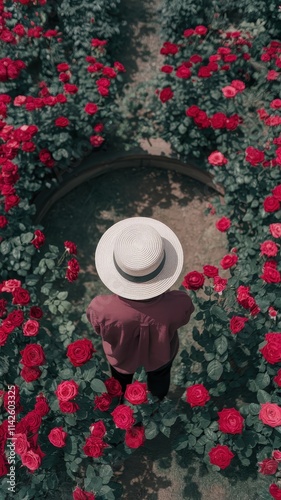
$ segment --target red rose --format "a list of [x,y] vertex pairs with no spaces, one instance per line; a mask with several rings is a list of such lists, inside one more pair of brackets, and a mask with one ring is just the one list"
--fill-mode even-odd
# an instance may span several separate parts
[[236,88],[239,92],[243,91],[245,88],[246,87],[244,82],[240,80],[233,80],[231,83],[232,86]]
[[280,283],[281,281],[281,273],[276,269],[270,266],[266,267],[264,267],[263,272],[263,274],[259,277],[262,279],[266,282],[269,283]]
[[265,340],[268,341],[266,345],[260,349],[260,351],[265,359],[268,363],[273,364],[281,362],[281,333],[276,333],[266,334],[265,336]]
[[133,411],[131,408],[124,404],[123,404],[116,407],[111,414],[116,427],[127,430],[131,428],[135,422],[135,420],[133,416]]
[[217,276],[218,276],[219,269],[215,266],[210,265],[206,265],[202,267],[204,268],[203,269],[204,275],[210,278]]
[[211,70],[209,66],[201,66],[198,70],[198,74],[197,72],[198,77],[203,78],[208,78],[212,75]]
[[66,441],[67,434],[63,429],[62,427],[56,427],[52,429],[48,435],[48,438],[51,443],[52,444],[57,447],[60,448],[64,447],[66,444],[65,439]]
[[86,339],[79,339],[68,345],[67,350],[67,356],[72,364],[77,367],[83,365],[92,358],[93,353],[96,352],[91,341],[85,338]]
[[40,319],[43,315],[42,309],[40,307],[36,306],[32,306],[30,309],[30,310],[29,314],[31,318]]
[[105,139],[101,136],[97,135],[92,135],[94,136],[90,136],[90,142],[93,147],[100,147],[102,143],[103,143]]
[[64,91],[67,93],[72,94],[76,94],[78,91],[78,87],[76,85],[72,84],[69,84],[67,82],[64,86]]
[[70,123],[69,119],[65,117],[58,117],[55,121],[55,125],[59,127],[63,127],[63,128],[68,126]]
[[219,417],[218,423],[220,431],[225,433],[234,434],[241,434],[243,430],[244,420],[242,416],[239,411],[234,408],[224,409],[218,413]]
[[210,395],[208,390],[201,384],[194,384],[196,385],[189,386],[186,390],[186,402],[190,404],[191,408],[192,407],[204,406],[210,399]]
[[110,379],[105,380],[105,382],[104,382],[107,389],[108,394],[112,397],[115,397],[120,396],[123,394],[122,387],[119,381],[113,377],[108,378]]
[[224,469],[229,466],[234,455],[228,447],[229,446],[223,445],[216,445],[218,446],[212,448],[209,452],[208,454],[210,458],[210,463],[217,466],[222,469]]
[[194,122],[198,127],[203,128],[208,128],[210,124],[210,121],[205,111],[200,110],[196,116],[194,118]]
[[22,465],[25,465],[29,470],[34,471],[38,469],[40,467],[41,463],[42,460],[40,456],[32,450],[29,450],[21,456]]
[[0,228],[3,229],[8,225],[8,220],[4,215],[0,215]]
[[80,269],[79,263],[78,263],[77,259],[73,258],[69,260],[67,264],[66,277],[68,280],[68,281],[72,282],[76,280],[78,278],[78,274]]
[[106,433],[106,428],[103,421],[101,420],[98,421],[91,425],[89,429],[90,429],[91,435],[93,435],[95,437],[103,438]]
[[208,30],[205,26],[201,25],[197,25],[199,26],[196,26],[194,31],[195,31],[196,34],[201,36],[206,34],[208,31]]
[[77,486],[73,492],[73,500],[95,500],[95,498],[96,498],[94,494],[81,489]]
[[18,327],[23,323],[24,319],[24,315],[23,311],[19,310],[16,310],[7,315],[6,321],[9,321],[14,327]]
[[86,113],[91,114],[89,115],[93,115],[98,112],[98,106],[94,103],[87,103],[84,109]]
[[73,380],[69,380],[71,381],[64,381],[60,383],[57,387],[55,393],[60,402],[67,402],[74,398],[78,395],[79,387],[77,383]]
[[261,468],[257,471],[260,473],[264,475],[271,475],[275,474],[278,468],[278,462],[275,460],[271,458],[267,458],[262,461],[263,462],[258,462],[258,466]]
[[220,129],[225,127],[226,121],[226,116],[224,113],[220,112],[218,112],[213,115],[210,120],[211,120],[211,126],[215,129]]
[[279,249],[276,243],[270,240],[267,240],[261,244],[260,245],[261,254],[269,257],[273,257],[277,255]]
[[76,244],[70,241],[65,241],[64,244],[65,250],[69,253],[75,255],[77,254],[77,248]]
[[179,79],[180,78],[186,79],[191,77],[191,73],[190,69],[185,66],[186,65],[181,65],[176,71],[176,75]]
[[160,50],[160,54],[164,55],[168,55],[169,54],[173,55],[177,53],[178,53],[179,49],[177,45],[173,43],[169,42],[165,42],[164,41],[163,46]]
[[281,387],[281,369],[279,369],[276,376],[273,379],[276,384],[280,387]]
[[222,88],[223,95],[227,98],[231,98],[235,97],[238,92],[238,91],[235,87],[231,86],[227,86]]
[[30,242],[34,245],[35,248],[39,249],[45,242],[45,236],[41,230],[35,230],[34,234],[35,238]]
[[96,396],[94,400],[94,407],[95,411],[97,409],[101,411],[106,411],[108,410],[110,406],[112,401],[112,397],[107,393],[103,393],[99,396]]
[[26,336],[35,336],[38,334],[39,328],[39,323],[35,320],[30,320],[27,320],[25,324],[23,326],[23,334]]
[[223,217],[217,221],[215,225],[216,225],[216,227],[219,231],[223,232],[227,231],[230,227],[231,225],[231,221],[230,219],[226,217]]
[[28,414],[24,416],[22,420],[24,423],[26,427],[27,432],[29,432],[33,434],[37,433],[39,429],[42,422],[42,418],[40,414],[33,410],[28,413]]
[[280,184],[276,186],[272,191],[273,196],[279,201],[281,202],[281,184]]
[[166,88],[162,89],[159,95],[159,97],[162,103],[164,103],[173,98],[174,94],[171,88],[172,87],[164,87]]
[[281,426],[281,407],[279,406],[275,403],[271,403],[267,402],[268,403],[261,404],[261,409],[259,413],[259,419],[265,424],[271,427],[277,427]]
[[26,434],[20,433],[16,433],[18,434],[14,434],[13,437],[15,445],[15,452],[19,455],[21,455],[27,452],[30,448],[30,444],[27,438]]
[[281,238],[281,223],[272,223],[274,224],[270,224],[269,228],[271,233],[273,237],[277,238]]
[[200,111],[200,108],[198,106],[194,105],[193,105],[186,109],[186,112],[185,112],[187,116],[192,117],[196,117]]
[[94,131],[98,133],[101,133],[104,129],[104,125],[101,123],[97,123],[99,124],[96,124],[93,128]]
[[28,367],[33,367],[45,364],[46,360],[45,359],[45,355],[42,346],[38,344],[29,344],[19,353],[22,355],[22,359],[20,361],[22,364]]
[[272,497],[276,500],[281,500],[281,489],[276,485],[278,484],[271,484],[269,488],[269,491]]
[[20,374],[23,379],[27,382],[32,382],[40,378],[42,372],[41,371],[38,367],[30,367],[24,366],[21,371]]
[[226,119],[226,123],[225,126],[227,130],[234,130],[238,127],[239,123],[241,123],[244,121],[236,114],[233,115]]
[[272,452],[272,456],[279,464],[281,461],[281,451],[279,450],[275,450]]
[[104,448],[108,447],[108,443],[107,445],[101,438],[99,438],[92,435],[87,438],[84,446],[83,447],[84,454],[91,457],[97,458],[103,455],[103,452]]
[[58,72],[67,71],[70,69],[69,65],[66,63],[61,63],[57,65],[57,70]]
[[134,449],[138,448],[144,444],[145,440],[145,430],[143,426],[134,426],[130,429],[126,430],[125,437],[125,444],[130,448],[134,448]]
[[139,405],[138,404],[146,403],[147,401],[147,387],[146,383],[142,383],[138,381],[135,381],[131,384],[127,384],[124,396],[131,404]]
[[2,477],[7,474],[8,474],[9,470],[7,466],[8,464],[8,462],[5,455],[0,454],[0,477]]
[[264,152],[257,149],[251,146],[250,146],[246,148],[245,152],[246,154],[245,158],[252,166],[256,166],[264,161]]
[[69,401],[59,401],[59,406],[60,410],[64,413],[75,413],[79,408],[79,406],[77,404],[77,403]]
[[228,269],[237,264],[238,258],[238,256],[234,254],[229,254],[225,256],[224,256],[222,260],[220,262],[221,267],[224,269]]
[[34,408],[39,415],[44,416],[48,414],[50,410],[50,408],[47,400],[45,396],[41,393],[36,398],[36,402]]
[[161,71],[168,74],[169,74],[170,72],[171,74],[174,69],[174,67],[170,65],[165,65],[161,67]]
[[50,160],[52,159],[52,155],[50,151],[49,150],[45,148],[46,149],[42,149],[39,153],[39,158],[42,163],[46,164]]
[[183,36],[187,38],[193,35],[195,32],[193,29],[186,29],[185,31],[184,29]]
[[243,317],[239,316],[233,316],[230,321],[230,328],[232,333],[235,334],[239,333],[244,327],[246,322],[248,321],[248,318]]
[[221,166],[227,164],[228,161],[221,152],[217,151],[215,151],[209,155],[208,160],[211,165],[216,166]]
[[196,271],[189,272],[191,273],[186,274],[182,283],[182,284],[186,289],[197,290],[200,288],[202,288],[204,284],[205,278],[203,274]]
[[125,72],[126,71],[124,65],[121,63],[117,61],[113,63],[115,64],[113,65],[115,69],[121,72]]
[[264,199],[263,203],[263,207],[265,211],[265,212],[272,213],[278,211],[280,208],[280,203],[276,197],[272,196],[268,196]]

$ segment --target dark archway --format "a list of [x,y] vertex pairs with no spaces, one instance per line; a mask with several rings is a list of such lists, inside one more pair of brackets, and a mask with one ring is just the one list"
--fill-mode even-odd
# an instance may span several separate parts
[[43,218],[53,205],[57,201],[82,183],[86,182],[90,179],[109,172],[121,169],[127,169],[131,167],[154,168],[158,168],[168,170],[172,170],[185,175],[194,180],[198,181],[223,196],[223,191],[222,187],[214,184],[211,174],[200,169],[192,163],[185,163],[177,159],[159,155],[149,155],[144,153],[123,155],[119,157],[113,157],[109,154],[98,151],[97,156],[92,156],[76,168],[69,173],[66,173],[59,185],[51,189],[45,190],[39,193],[34,201],[36,207],[35,224],[40,223]]

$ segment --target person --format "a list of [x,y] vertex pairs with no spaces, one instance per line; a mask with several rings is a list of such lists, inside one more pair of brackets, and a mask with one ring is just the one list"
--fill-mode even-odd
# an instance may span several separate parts
[[117,222],[104,233],[98,243],[95,254],[95,263],[97,272],[102,282],[113,294],[95,296],[87,308],[86,315],[96,333],[101,336],[103,349],[108,361],[112,376],[120,382],[123,392],[132,381],[135,371],[140,367],[144,367],[147,375],[147,387],[153,396],[161,400],[167,395],[170,385],[170,373],[173,361],[179,348],[178,328],[188,323],[195,306],[186,291],[169,290],[179,277],[183,267],[183,249],[178,237],[167,225],[153,218],[141,217],[132,217]]

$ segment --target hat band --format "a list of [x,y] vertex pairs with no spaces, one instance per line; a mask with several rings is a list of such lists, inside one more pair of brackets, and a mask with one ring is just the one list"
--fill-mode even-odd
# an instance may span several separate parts
[[150,280],[157,276],[160,273],[164,266],[166,256],[165,253],[165,249],[164,252],[163,258],[161,262],[157,268],[152,272],[146,275],[142,276],[134,276],[127,273],[122,270],[118,265],[113,254],[113,259],[115,266],[117,270],[121,276],[129,281],[137,283],[142,283]]

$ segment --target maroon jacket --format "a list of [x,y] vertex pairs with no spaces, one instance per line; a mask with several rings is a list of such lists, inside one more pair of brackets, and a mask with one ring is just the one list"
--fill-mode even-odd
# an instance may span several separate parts
[[116,370],[122,373],[134,373],[138,367],[143,366],[147,372],[156,370],[173,359],[177,353],[179,348],[178,328],[188,323],[194,307],[190,297],[183,291],[174,290],[166,292],[150,300],[142,301],[129,300],[115,295],[99,295],[92,300],[86,311],[87,317],[97,334],[101,335],[103,348],[108,361]]

